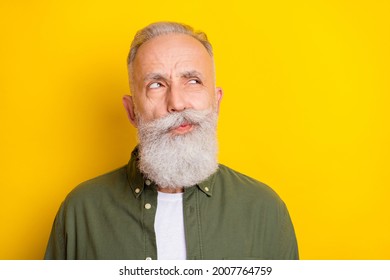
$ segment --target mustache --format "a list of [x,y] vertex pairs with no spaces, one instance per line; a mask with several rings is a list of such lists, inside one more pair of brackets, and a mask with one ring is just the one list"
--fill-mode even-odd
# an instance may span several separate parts
[[149,133],[155,132],[159,134],[166,133],[175,128],[185,123],[193,125],[201,125],[208,118],[209,118],[212,112],[212,109],[202,110],[187,109],[181,112],[177,112],[169,113],[168,115],[152,121],[144,122],[140,117],[138,118],[139,122],[139,128],[141,128]]

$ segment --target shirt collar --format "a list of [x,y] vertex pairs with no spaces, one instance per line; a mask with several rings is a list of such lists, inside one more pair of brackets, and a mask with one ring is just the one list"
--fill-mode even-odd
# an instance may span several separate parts
[[218,170],[215,172],[205,180],[200,183],[197,184],[197,187],[209,197],[212,196],[212,193],[214,185],[216,174],[218,171]]
[[[127,168],[127,175],[128,183],[135,197],[138,199],[146,187],[156,187],[155,183],[148,179],[143,176],[138,167],[139,153],[138,146],[136,146],[132,152]],[[196,184],[196,187],[204,193],[209,197],[212,196],[212,192],[217,171],[210,176],[205,180],[200,183]]]
[[138,146],[136,146],[134,150],[132,152],[127,168],[127,175],[128,183],[132,191],[132,192],[135,196],[137,198],[141,195],[144,189],[145,185],[145,180],[137,165],[138,165]]

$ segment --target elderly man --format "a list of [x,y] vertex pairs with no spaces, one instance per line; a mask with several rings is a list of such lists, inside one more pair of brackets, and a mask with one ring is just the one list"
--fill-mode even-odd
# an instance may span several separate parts
[[122,97],[129,120],[138,130],[139,145],[134,149],[128,165],[83,183],[72,191],[62,204],[56,217],[46,252],[46,259],[258,259],[298,259],[298,252],[295,234],[286,206],[274,191],[265,185],[218,163],[216,134],[217,118],[223,90],[215,86],[214,64],[212,47],[204,33],[196,32],[190,27],[179,23],[159,22],[150,25],[139,31],[134,38],[128,58],[129,79],[132,96]]

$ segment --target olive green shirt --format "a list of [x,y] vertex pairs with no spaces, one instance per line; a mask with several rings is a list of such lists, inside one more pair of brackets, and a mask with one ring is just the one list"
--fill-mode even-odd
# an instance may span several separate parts
[[[223,165],[219,165],[219,169],[205,181],[184,190],[183,205],[187,259],[298,259],[297,243],[292,223],[285,204],[271,188],[253,179],[234,171]],[[44,259],[158,259],[154,226],[157,204],[157,190],[155,184],[144,178],[137,167],[138,150],[135,149],[129,162],[126,166],[81,184],[70,193],[62,204],[55,219]]]

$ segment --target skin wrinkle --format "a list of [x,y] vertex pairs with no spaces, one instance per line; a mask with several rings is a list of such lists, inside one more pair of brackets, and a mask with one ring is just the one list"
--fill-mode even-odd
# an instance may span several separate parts
[[[145,82],[143,83],[147,83],[150,81],[156,81],[163,80],[167,82],[171,80],[168,76],[160,73],[150,73],[146,75],[143,81]],[[190,70],[179,73],[178,77],[184,78],[187,79],[195,78],[201,80],[199,81],[203,81],[204,79],[201,73],[195,70]]]

